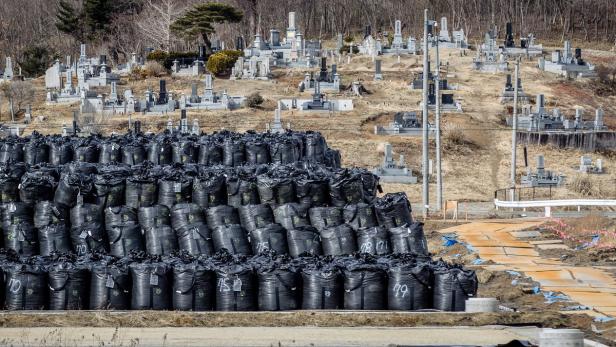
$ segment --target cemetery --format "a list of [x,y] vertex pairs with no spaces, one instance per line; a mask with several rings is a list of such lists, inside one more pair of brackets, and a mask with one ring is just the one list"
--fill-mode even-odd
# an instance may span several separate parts
[[[387,126],[374,126],[374,135],[390,135],[411,136],[415,136],[419,137],[423,136],[421,123],[418,118],[416,112],[397,112],[394,116],[394,120]],[[429,125],[428,130],[431,136],[435,134],[435,129],[433,125]]]
[[522,186],[531,187],[557,187],[563,185],[565,182],[565,176],[561,174],[550,171],[545,169],[544,159],[543,155],[538,155],[536,159],[536,171],[532,171],[530,167],[527,168],[526,174],[521,176],[521,182]]
[[[513,83],[511,74],[507,74],[506,79],[505,86],[500,97],[500,101],[502,104],[509,103],[514,103],[515,87]],[[524,92],[521,80],[522,79],[518,78],[517,83],[517,99],[522,105],[530,103],[529,96]]]
[[540,70],[556,74],[568,78],[577,78],[596,77],[595,66],[585,61],[582,57],[582,48],[576,48],[573,54],[570,41],[565,40],[563,50],[555,50],[552,54],[550,60],[543,57],[539,57],[538,67]]
[[314,74],[307,72],[304,76],[304,80],[299,84],[298,88],[300,92],[314,92],[317,84],[318,84],[321,91],[325,91],[340,92],[340,82],[341,78],[337,71],[337,64],[331,64],[331,71],[328,71],[327,61],[327,57],[321,57],[320,70],[315,78]]
[[182,109],[188,108],[193,109],[216,110],[230,110],[238,108],[243,105],[245,98],[244,96],[229,96],[225,90],[219,94],[213,91],[213,84],[212,75],[208,73],[204,77],[204,90],[203,95],[199,95],[198,92],[197,84],[193,82],[191,88],[191,94],[188,98],[184,95],[180,95],[179,106]]
[[[584,120],[583,116],[584,110],[579,107],[575,109],[575,115],[574,119],[567,119],[558,107],[549,112],[545,105],[545,98],[543,94],[536,95],[535,107],[534,108],[529,105],[525,106],[517,121],[518,129],[526,131],[603,131],[608,128],[604,125],[604,111],[600,109],[595,110],[595,117],[591,120]],[[507,123],[510,127],[512,124],[512,118],[508,117]]]
[[246,58],[259,57],[269,57],[273,65],[278,66],[305,67],[310,67],[316,64],[321,51],[321,43],[318,41],[306,40],[296,25],[295,12],[288,12],[288,26],[285,32],[285,35],[281,37],[281,32],[276,29],[271,29],[269,33],[269,41],[261,37],[260,33],[255,34],[254,40],[251,46],[244,49],[244,55]]
[[535,44],[535,36],[531,33],[524,37],[519,37],[519,45],[516,46],[515,40],[513,32],[513,27],[511,22],[506,22],[506,34],[503,46],[500,47],[504,55],[508,57],[513,57],[517,56],[530,57],[538,56],[543,54],[543,46],[540,44]]
[[450,35],[448,27],[447,17],[441,17],[438,37],[438,41],[439,46],[443,48],[454,49],[468,49],[469,47],[468,41],[463,29],[457,30],[453,30]]
[[[35,73],[18,44],[0,51],[5,66],[0,75],[0,214],[2,221],[0,249],[0,330],[7,344],[22,345],[37,325],[73,337],[87,329],[100,345],[129,345],[124,335],[165,345],[301,345],[442,345],[505,346],[515,338],[524,346],[538,346],[563,328],[574,329],[569,337],[608,344],[616,339],[613,303],[616,284],[611,277],[613,217],[612,206],[508,207],[515,204],[611,201],[615,195],[616,107],[608,88],[600,89],[593,78],[616,60],[616,52],[582,39],[584,22],[592,39],[610,27],[601,16],[596,35],[587,16],[566,33],[558,21],[545,28],[536,2],[510,13],[480,0],[477,6],[438,0],[424,13],[416,2],[332,3],[248,2],[174,2],[171,24],[151,6],[164,0],[151,0],[111,17],[123,19],[107,30],[76,37],[58,29],[50,16],[53,50]],[[220,69],[207,70],[209,57],[231,46],[242,54],[220,60]],[[31,281],[16,294],[13,279]],[[507,23],[504,33],[490,27],[492,22]],[[584,230],[572,237],[563,236],[568,227]],[[88,18],[87,8],[76,7],[74,13]],[[145,35],[148,23],[156,26],[155,35]],[[78,300],[67,294],[93,291]],[[439,327],[422,335],[418,327]],[[130,31],[142,36],[124,40]],[[103,337],[98,329],[112,329]]]
[[404,160],[404,156],[400,155],[398,162],[394,161],[392,147],[388,142],[385,146],[383,164],[373,170],[373,173],[378,176],[382,182],[392,183],[417,184],[417,177],[414,177],[411,170],[407,168]]
[[476,56],[473,60],[473,69],[482,72],[496,73],[509,71],[509,65],[503,53],[499,48],[496,42],[496,31],[495,29],[485,34],[484,41],[477,52]]

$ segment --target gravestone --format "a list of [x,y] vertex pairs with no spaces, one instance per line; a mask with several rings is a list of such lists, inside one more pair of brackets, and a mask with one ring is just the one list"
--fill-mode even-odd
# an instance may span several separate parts
[[448,29],[447,17],[442,17],[441,20],[441,25],[439,35],[439,41],[448,42],[452,41],[451,40]]
[[62,79],[61,75],[62,69],[60,61],[56,60],[52,66],[46,70],[45,77],[45,85],[46,89],[62,89]]
[[381,70],[381,65],[382,61],[380,59],[376,59],[378,60],[375,60],[375,73],[374,80],[379,81],[383,79],[383,76]]
[[603,173],[602,163],[602,159],[597,159],[594,164],[592,158],[592,157],[587,155],[583,155],[580,159],[580,166],[578,171],[581,172],[585,173],[598,174]]
[[527,173],[521,177],[521,185],[529,187],[551,187],[561,186],[565,181],[565,176],[561,174],[557,174],[545,169],[544,160],[543,155],[537,155],[537,167],[535,172],[532,171],[530,167],[527,169]]
[[14,75],[13,66],[11,57],[6,57],[6,62],[5,66],[4,75],[3,77],[5,81],[10,81],[13,79]]
[[398,50],[403,49],[403,42],[401,28],[401,21],[396,19],[394,29],[394,35],[391,47],[393,48],[391,49]]
[[417,178],[412,175],[412,171],[406,167],[403,155],[400,155],[398,164],[393,159],[392,147],[388,142],[385,146],[383,164],[373,170],[373,173],[379,176],[381,182],[390,183],[402,183],[413,184],[417,183]]

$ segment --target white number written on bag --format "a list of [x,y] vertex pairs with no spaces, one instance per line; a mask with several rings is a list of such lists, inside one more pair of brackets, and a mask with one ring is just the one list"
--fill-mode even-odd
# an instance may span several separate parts
[[400,297],[404,298],[408,293],[409,290],[407,285],[405,284],[400,285],[402,284],[396,283],[398,284],[395,284],[393,289],[395,294],[395,297]]

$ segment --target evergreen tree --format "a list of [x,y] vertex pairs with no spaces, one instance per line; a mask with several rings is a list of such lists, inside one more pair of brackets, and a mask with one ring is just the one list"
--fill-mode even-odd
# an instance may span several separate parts
[[83,5],[83,14],[85,19],[84,23],[88,31],[88,35],[90,39],[96,39],[101,34],[106,34],[110,23],[111,23],[114,12],[113,0],[84,0]]
[[196,5],[179,18],[171,25],[171,29],[178,34],[189,39],[198,39],[204,43],[208,54],[212,52],[209,35],[215,31],[213,24],[226,22],[235,23],[241,21],[243,14],[241,11],[229,5],[218,3],[207,3]]
[[58,30],[69,35],[73,36],[77,41],[82,42],[84,37],[84,33],[83,28],[81,24],[81,14],[77,12],[71,4],[64,0],[60,0],[58,4],[58,12],[56,15],[56,21],[55,25]]

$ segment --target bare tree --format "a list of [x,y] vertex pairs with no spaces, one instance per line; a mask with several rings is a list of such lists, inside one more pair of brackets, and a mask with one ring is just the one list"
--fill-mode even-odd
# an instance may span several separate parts
[[185,5],[186,1],[174,0],[147,0],[145,3],[145,8],[136,24],[139,31],[147,41],[157,48],[166,51],[171,50],[172,44],[174,37],[171,31],[170,26],[174,21],[183,11],[186,7]]
[[[33,103],[35,91],[33,86],[31,82],[25,81],[15,81],[11,82],[5,82],[0,84],[0,89],[2,93],[8,100],[11,114],[11,118],[14,123],[15,120],[15,114],[23,109],[24,105]],[[15,111],[15,105],[18,108]]]

